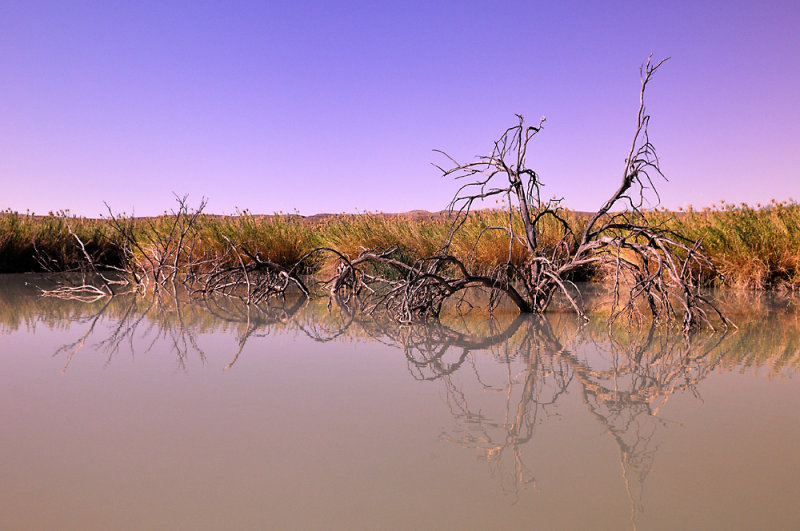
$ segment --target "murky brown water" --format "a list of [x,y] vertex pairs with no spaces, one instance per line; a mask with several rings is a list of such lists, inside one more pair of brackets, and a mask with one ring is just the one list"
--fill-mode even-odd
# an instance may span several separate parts
[[699,334],[689,339],[662,331],[609,334],[602,319],[583,327],[569,314],[552,314],[545,320],[507,316],[446,320],[443,326],[401,328],[353,318],[324,304],[264,312],[225,301],[204,305],[119,297],[90,304],[38,298],[24,277],[5,277],[0,283],[0,460],[0,528],[106,529],[110,528],[449,529],[800,529],[800,320],[797,313],[763,298],[727,304],[741,328],[736,334]]

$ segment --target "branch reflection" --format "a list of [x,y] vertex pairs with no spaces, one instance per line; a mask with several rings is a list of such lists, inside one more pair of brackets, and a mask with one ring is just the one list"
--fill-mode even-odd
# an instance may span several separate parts
[[[183,370],[192,355],[207,364],[208,357],[200,345],[199,334],[226,332],[235,339],[223,370],[233,370],[254,340],[273,334],[296,333],[322,343],[355,339],[376,342],[401,350],[413,379],[440,384],[454,424],[442,432],[441,439],[474,452],[488,464],[501,489],[516,501],[524,487],[536,484],[534,469],[525,462],[535,447],[537,430],[547,419],[559,415],[559,406],[568,394],[580,397],[587,412],[618,447],[621,476],[630,500],[633,526],[643,509],[644,486],[668,423],[658,415],[671,397],[686,393],[699,398],[700,383],[714,370],[765,369],[770,376],[790,375],[800,369],[800,326],[796,313],[772,312],[766,307],[750,321],[737,318],[741,329],[733,334],[702,332],[687,336],[662,327],[610,329],[601,317],[585,324],[570,313],[554,313],[544,317],[509,315],[454,315],[432,324],[406,325],[372,319],[370,315],[334,299],[314,303],[298,298],[277,306],[249,305],[225,297],[196,300],[162,292],[157,297],[121,296],[89,304],[53,299],[36,299],[29,311],[38,318],[25,321],[24,296],[0,307],[18,309],[0,313],[3,328],[42,323],[58,327],[66,320],[80,326],[82,335],[53,354],[64,359],[63,373],[86,346],[105,354],[107,364],[125,348],[138,355],[167,344]],[[770,333],[764,333],[763,316],[768,314],[774,324]]]

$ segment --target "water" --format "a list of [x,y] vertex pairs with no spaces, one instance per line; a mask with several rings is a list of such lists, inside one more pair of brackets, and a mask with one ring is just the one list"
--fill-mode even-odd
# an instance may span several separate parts
[[735,333],[704,333],[688,338],[661,330],[616,331],[611,338],[601,318],[584,327],[569,313],[554,313],[544,320],[503,315],[491,321],[481,314],[446,318],[441,326],[400,327],[351,316],[323,303],[264,311],[223,300],[205,304],[126,297],[87,303],[38,298],[33,277],[6,276],[0,285],[0,453],[4,480],[0,484],[0,528],[105,529],[109,528],[438,529],[800,529],[800,388],[795,377],[800,367],[800,320],[786,303],[762,298],[724,303],[741,329]]

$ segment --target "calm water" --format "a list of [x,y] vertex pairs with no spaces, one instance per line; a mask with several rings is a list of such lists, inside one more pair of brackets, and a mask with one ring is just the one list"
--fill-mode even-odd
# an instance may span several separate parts
[[106,529],[110,528],[451,529],[800,529],[800,315],[783,303],[759,298],[725,303],[741,329],[735,334],[699,334],[689,339],[662,331],[609,334],[602,319],[581,328],[573,315],[556,313],[546,319],[474,316],[446,319],[441,326],[401,328],[356,318],[322,304],[267,310],[249,309],[226,300],[205,304],[124,297],[89,304],[39,298],[29,276],[0,278],[0,460],[0,528]]

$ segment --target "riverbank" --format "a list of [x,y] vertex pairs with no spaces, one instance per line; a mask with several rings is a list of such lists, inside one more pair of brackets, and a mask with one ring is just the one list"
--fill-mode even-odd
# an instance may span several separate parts
[[[231,244],[244,246],[275,263],[291,266],[313,247],[329,247],[353,257],[365,249],[398,248],[409,260],[434,254],[448,236],[453,221],[444,213],[412,212],[401,214],[345,214],[304,217],[296,215],[255,215],[245,211],[235,216],[201,214],[194,229],[201,249],[195,249],[210,256],[224,255]],[[721,204],[719,208],[670,212],[661,210],[645,212],[651,222],[659,223],[691,239],[699,239],[729,286],[753,290],[775,289],[797,291],[800,287],[800,205],[794,202],[773,203],[763,206]],[[41,216],[5,211],[0,214],[0,273],[61,270],[80,265],[83,253],[71,231],[82,241],[88,253],[100,263],[121,265],[121,235],[108,220],[47,215]],[[507,224],[508,212],[497,210],[472,211],[452,240],[450,252],[478,271],[487,271],[506,261],[510,251],[513,262],[521,264],[525,259],[525,249],[519,244],[510,245],[506,232],[486,229]],[[172,216],[126,220],[132,230],[142,234],[167,235],[172,227]],[[574,232],[579,235],[588,219],[588,213],[564,211],[564,217]],[[544,227],[543,241],[555,247],[561,235],[554,222]],[[310,264],[310,272],[325,271],[330,264],[322,258]],[[602,279],[602,271],[586,271],[587,279]]]

